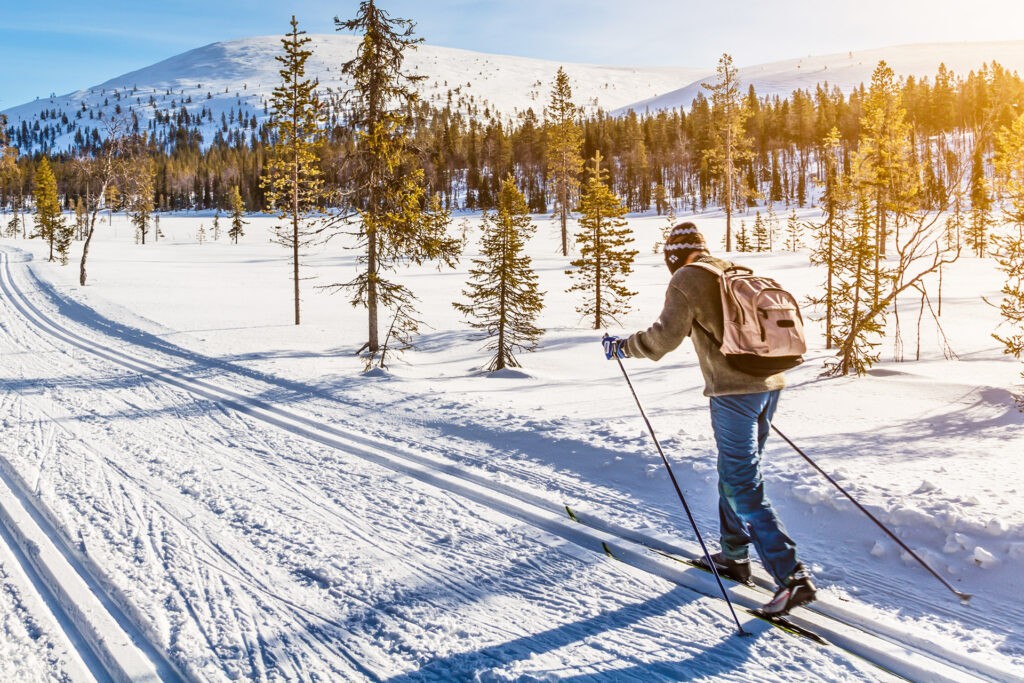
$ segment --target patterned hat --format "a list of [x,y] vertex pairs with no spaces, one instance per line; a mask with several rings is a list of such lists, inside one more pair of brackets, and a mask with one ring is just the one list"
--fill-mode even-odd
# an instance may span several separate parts
[[693,222],[685,222],[674,226],[666,240],[664,250],[666,263],[672,273],[685,264],[690,255],[695,252],[708,252],[706,242]]

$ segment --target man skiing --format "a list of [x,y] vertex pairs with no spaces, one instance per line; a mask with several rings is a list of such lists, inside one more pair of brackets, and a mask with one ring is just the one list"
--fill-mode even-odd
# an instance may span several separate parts
[[648,329],[625,338],[605,337],[604,342],[607,358],[643,357],[656,361],[679,346],[688,335],[692,340],[705,381],[705,395],[709,397],[712,425],[718,452],[720,539],[722,551],[711,556],[720,575],[745,583],[750,582],[749,546],[753,544],[763,564],[780,588],[761,611],[770,616],[779,616],[815,599],[816,590],[809,573],[797,557],[796,544],[788,535],[765,494],[760,461],[784,380],[782,372],[759,378],[731,367],[716,341],[723,338],[724,323],[718,275],[702,267],[683,267],[700,260],[722,271],[732,264],[709,255],[705,240],[693,222],[683,222],[672,229],[664,247],[665,261],[671,273],[664,306],[658,320]]

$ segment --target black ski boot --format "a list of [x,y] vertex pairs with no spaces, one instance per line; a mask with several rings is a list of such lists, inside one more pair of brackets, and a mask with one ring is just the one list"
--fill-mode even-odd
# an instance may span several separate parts
[[786,580],[786,584],[776,592],[772,600],[760,608],[759,612],[768,617],[778,617],[788,614],[792,609],[816,600],[816,589],[807,570],[802,564],[798,564],[795,570]]
[[[751,574],[751,568],[749,559],[740,561],[732,560],[726,557],[722,552],[711,554],[711,560],[714,562],[718,575],[743,584],[752,585]],[[697,565],[710,572],[711,568],[707,565],[707,561],[703,556],[694,561]]]

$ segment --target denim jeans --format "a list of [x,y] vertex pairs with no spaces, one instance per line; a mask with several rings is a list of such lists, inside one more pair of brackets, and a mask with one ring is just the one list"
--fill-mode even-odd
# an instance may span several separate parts
[[722,551],[728,559],[741,560],[748,558],[749,545],[753,544],[764,566],[780,586],[797,566],[796,544],[788,535],[765,494],[760,460],[778,402],[780,391],[710,397],[710,408],[713,430],[718,450],[719,506]]

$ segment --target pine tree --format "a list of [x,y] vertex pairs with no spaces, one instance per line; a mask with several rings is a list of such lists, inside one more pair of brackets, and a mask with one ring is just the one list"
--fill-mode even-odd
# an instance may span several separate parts
[[593,158],[593,170],[583,189],[578,211],[580,232],[575,236],[580,248],[580,257],[570,263],[574,270],[566,271],[575,281],[567,292],[584,292],[585,300],[576,310],[584,317],[593,316],[593,329],[599,330],[609,322],[617,322],[616,316],[630,312],[629,299],[636,294],[625,287],[625,279],[632,271],[632,266],[638,252],[627,247],[634,241],[625,217],[627,209],[619,197],[615,195],[607,183],[608,172],[601,167],[602,156],[598,151]]
[[744,220],[741,220],[739,229],[737,232],[735,246],[738,252],[744,253],[752,251],[752,247],[750,235],[747,230],[746,224]]
[[[12,238],[18,236],[19,222],[20,191],[22,184],[22,172],[17,163],[18,150],[8,145],[6,134],[6,118],[0,114],[0,190],[5,194],[9,194],[12,207],[12,216],[6,226],[5,235]],[[11,191],[15,187],[19,188],[17,193]]]
[[206,241],[207,232],[203,224],[201,223],[198,229],[196,237],[197,237],[197,243],[202,246]]
[[[43,156],[38,165],[35,177],[35,193],[36,212],[35,216],[36,236],[42,237],[49,245],[49,261],[54,261],[55,248],[60,254],[60,247],[63,242],[63,234],[65,230],[64,220],[61,211],[56,180],[47,157]],[[66,262],[66,253],[62,260]]]
[[[944,223],[944,250],[960,253],[962,249],[962,237],[966,230],[967,222],[962,206],[961,198],[957,195],[949,214]],[[937,312],[937,316],[941,317],[942,311],[944,274],[944,268],[940,266],[938,273]]]
[[753,230],[754,250],[758,252],[768,251],[770,242],[769,234],[767,225],[760,212],[756,212]]
[[244,219],[244,215],[245,207],[238,186],[234,185],[229,196],[229,201],[232,214],[232,218],[231,227],[228,232],[228,236],[232,243],[237,244],[240,237],[244,237],[244,225],[248,224]]
[[785,247],[791,252],[795,252],[803,245],[802,241],[804,226],[799,220],[795,208],[791,213],[787,220]]
[[736,202],[738,182],[737,177],[742,161],[746,159],[748,142],[745,136],[744,123],[747,113],[742,101],[737,71],[729,54],[723,54],[716,67],[717,80],[713,83],[704,83],[700,85],[711,93],[712,109],[712,146],[705,151],[705,157],[714,169],[722,184],[722,205],[726,215],[725,250],[732,251],[732,215]]
[[129,213],[132,223],[136,229],[136,241],[144,245],[149,231],[150,219],[154,209],[154,184],[156,171],[154,161],[147,156],[140,156],[132,161],[127,187],[126,207]]
[[218,208],[215,212],[212,224],[212,233],[213,241],[219,241],[220,231],[220,224],[219,220],[220,216],[220,209]]
[[668,211],[671,205],[666,187],[662,183],[658,183],[655,187],[654,192],[654,198],[657,215],[661,216]]
[[862,109],[860,142],[854,164],[859,170],[853,181],[864,188],[877,216],[874,221],[878,234],[875,239],[878,251],[874,263],[877,282],[874,289],[880,292],[882,261],[886,254],[891,225],[898,226],[908,213],[917,207],[918,179],[918,166],[912,144],[911,127],[907,122],[900,89],[893,70],[881,60],[872,75],[872,82]]
[[0,114],[0,190],[5,191],[17,175],[20,181],[20,170],[18,169],[17,162],[18,150],[10,146],[7,134],[7,119],[5,115]]
[[[359,216],[360,270],[355,279],[342,286],[354,290],[353,305],[368,309],[368,340],[359,351],[368,350],[367,364],[383,365],[387,341],[393,335],[401,348],[408,347],[420,324],[415,315],[415,295],[406,287],[381,276],[402,263],[420,264],[433,259],[452,266],[457,259],[462,243],[446,235],[450,216],[437,197],[427,198],[424,169],[410,151],[410,113],[417,99],[412,86],[424,76],[408,76],[402,69],[407,50],[414,49],[422,41],[413,37],[414,23],[391,17],[371,0],[362,0],[355,18],[345,21],[334,18],[337,29],[363,33],[356,57],[343,65],[342,72],[352,80],[349,94],[354,103],[350,123],[358,133],[352,158],[355,168],[351,177],[350,201]],[[394,311],[391,331],[384,344],[380,343],[378,318],[380,307]]]
[[[1024,355],[1024,115],[1020,115],[1009,127],[1003,127],[996,137],[995,169],[1005,201],[1004,214],[1012,228],[1009,233],[995,239],[997,249],[995,256],[999,268],[1006,276],[1001,292],[1004,297],[998,306],[1004,323],[1011,329],[1003,335],[993,334],[994,338],[1004,345],[1004,353],[1018,359]],[[1018,405],[1024,410],[1024,396],[1017,396]]]
[[463,293],[471,302],[467,304],[455,303],[453,307],[472,319],[471,326],[484,331],[490,341],[487,348],[496,352],[487,369],[491,371],[520,366],[514,355],[515,350],[533,351],[543,331],[536,327],[536,320],[543,307],[543,294],[538,290],[537,279],[530,257],[524,253],[526,243],[535,231],[525,198],[509,175],[500,185],[496,214],[484,213],[480,258],[473,261],[475,267],[470,269],[471,283]]
[[776,237],[780,234],[780,224],[779,219],[771,203],[767,205],[765,220],[768,237],[768,246],[770,252],[775,250]]
[[822,145],[824,168],[824,190],[822,196],[822,209],[825,220],[814,229],[814,243],[810,257],[811,263],[825,268],[826,274],[822,295],[810,298],[811,304],[825,306],[825,329],[826,349],[831,349],[839,340],[834,332],[836,315],[838,284],[837,274],[844,261],[846,237],[846,215],[849,199],[849,182],[841,173],[839,158],[841,151],[839,131],[833,127]]
[[983,258],[988,250],[988,234],[995,222],[992,216],[993,202],[988,181],[985,175],[981,145],[976,145],[972,161],[970,181],[970,192],[971,206],[968,216],[968,224],[965,234],[967,245],[978,258]]
[[260,185],[266,192],[267,203],[277,210],[279,219],[287,220],[290,225],[277,229],[277,242],[291,250],[294,309],[294,325],[300,325],[300,250],[311,239],[309,224],[324,199],[323,181],[316,150],[319,126],[324,120],[324,115],[316,90],[318,82],[305,77],[306,63],[313,52],[305,47],[311,41],[298,27],[294,14],[291,19],[291,31],[281,41],[285,54],[274,57],[283,67],[278,71],[282,82],[274,89],[271,101],[272,112],[271,125],[276,137]]
[[549,182],[553,185],[553,206],[560,223],[562,256],[568,256],[568,218],[579,190],[579,176],[584,166],[581,154],[583,135],[577,123],[579,108],[574,103],[568,76],[561,66],[557,71],[549,105],[546,111],[547,124],[546,155]]
[[[878,359],[879,338],[884,334],[885,317],[877,308],[879,279],[876,275],[877,238],[879,233],[875,224],[877,217],[872,197],[864,185],[854,185],[853,208],[843,259],[835,275],[834,314],[834,333],[839,345],[835,360],[830,362],[830,374],[845,375],[852,372],[862,376]],[[882,271],[883,278],[891,276],[887,271]]]

